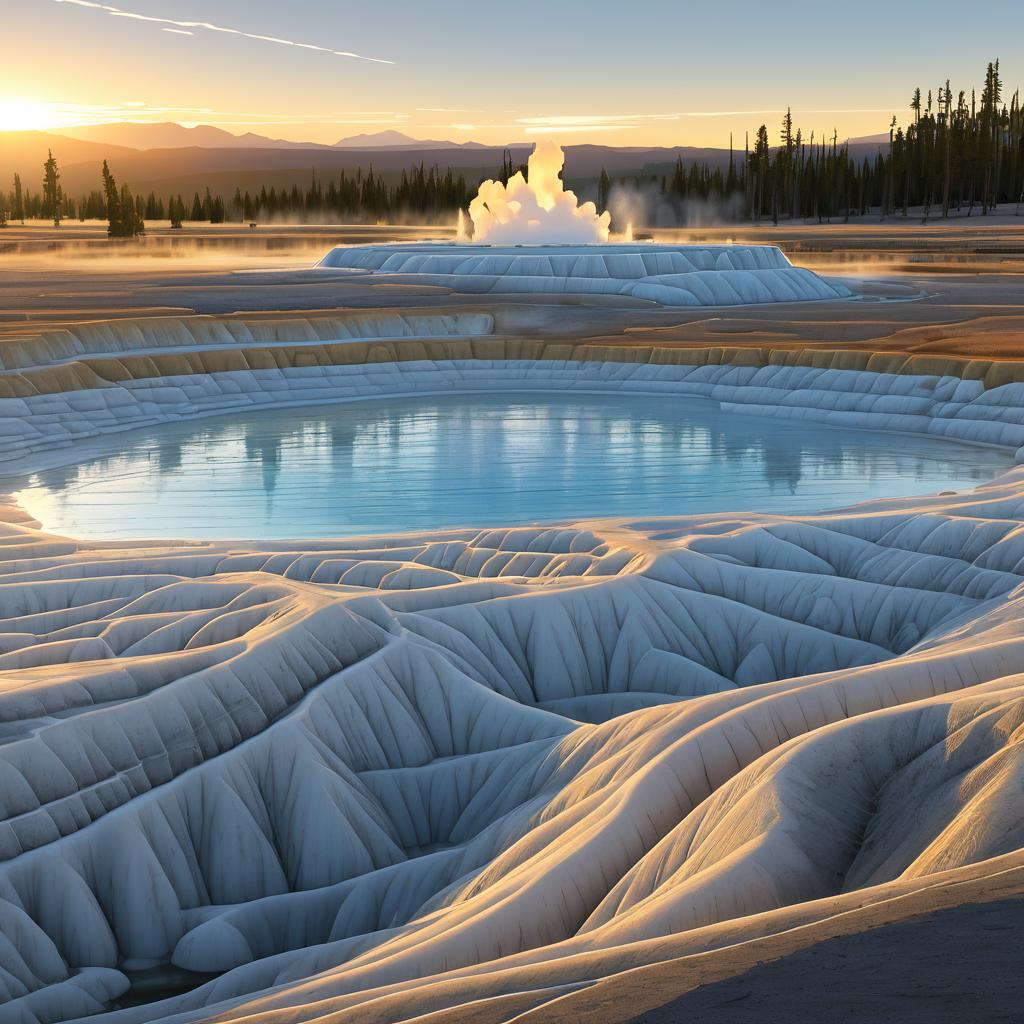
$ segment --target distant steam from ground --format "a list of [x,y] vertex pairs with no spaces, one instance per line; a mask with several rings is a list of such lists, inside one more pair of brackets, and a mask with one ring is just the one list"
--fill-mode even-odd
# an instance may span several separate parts
[[625,231],[630,224],[635,228],[702,228],[734,223],[742,219],[744,198],[741,193],[715,198],[675,198],[667,196],[653,183],[643,184],[618,183],[612,187],[609,198],[609,207],[615,231]]
[[575,193],[565,190],[559,175],[565,159],[562,148],[551,140],[540,140],[529,159],[527,178],[520,171],[510,178],[507,185],[495,180],[484,180],[469,207],[469,214],[474,226],[473,239],[474,243],[533,244],[607,242],[612,214],[605,212],[599,214],[593,201],[580,204]]

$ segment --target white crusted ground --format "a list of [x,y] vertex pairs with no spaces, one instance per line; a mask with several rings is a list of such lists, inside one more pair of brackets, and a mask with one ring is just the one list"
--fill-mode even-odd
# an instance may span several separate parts
[[394,283],[442,285],[458,293],[481,294],[593,294],[626,295],[668,306],[722,306],[847,298],[853,294],[841,283],[824,280],[809,270],[794,267],[778,247],[766,245],[678,246],[636,243],[576,245],[482,245],[422,243],[339,247],[327,254],[319,266],[394,275]]
[[[1024,863],[1024,590],[1024,468],[972,493],[885,503],[809,518],[734,515],[294,544],[87,544],[43,534],[9,508],[0,536],[0,1020],[66,1022],[111,1007],[137,970],[174,968],[196,973],[190,993],[95,1018],[104,1024],[166,1020],[392,1022],[469,1006],[473,1021],[503,1021],[502,998],[515,991],[532,1006],[621,970],[770,934],[922,888]],[[41,432],[10,443],[8,457],[138,421],[218,411],[226,401],[276,400],[447,388],[551,384],[665,389],[851,423],[925,430],[1018,446],[1024,443],[1021,391],[956,380],[793,368],[676,367],[612,364],[491,364],[403,363],[161,380],[33,399],[4,414]]]

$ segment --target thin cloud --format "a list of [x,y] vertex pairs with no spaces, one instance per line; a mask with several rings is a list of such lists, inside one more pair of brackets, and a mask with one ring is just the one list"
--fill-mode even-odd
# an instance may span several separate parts
[[[122,104],[122,106],[144,107],[143,113],[166,113],[171,112],[204,114],[227,117],[272,119],[290,123],[296,120],[311,122],[319,120],[330,122],[352,118],[406,119],[411,115],[392,111],[354,111],[307,113],[288,113],[241,111],[226,111],[208,107],[160,106],[152,106],[146,103]],[[90,109],[109,109],[107,108],[86,108]]]
[[676,119],[678,115],[671,113],[648,114],[579,115],[557,115],[522,117],[517,119],[517,123],[527,125],[557,127],[580,127],[580,128],[610,124],[621,126],[624,122],[643,123]]
[[163,31],[186,30],[196,29],[238,36],[249,39],[325,53],[337,56],[384,64],[395,64],[392,60],[367,56],[356,52],[336,50],[318,45],[298,42],[283,38],[252,33],[241,30],[199,21],[184,21],[168,18],[145,15],[89,0],[53,0],[57,3],[67,3],[75,6],[99,11],[112,16],[150,23],[162,26],[171,26]]
[[194,32],[185,29],[169,28],[163,27],[161,31],[168,33],[186,36],[194,36]]
[[560,134],[628,131],[658,123],[677,120],[677,115],[670,113],[638,113],[632,114],[587,115],[551,115],[523,117],[516,119],[516,126],[528,135]]
[[[648,113],[534,115],[519,117],[510,123],[457,123],[450,125],[451,129],[464,131],[487,130],[518,130],[528,135],[631,131],[668,122],[677,122],[687,118],[711,118],[781,116],[787,107],[746,110],[696,111]],[[891,113],[890,108],[873,108],[815,109],[793,108],[794,116],[819,115],[836,115],[860,113]]]
[[[710,118],[769,115],[781,115],[787,108],[782,106],[752,110],[697,111],[657,113],[528,116],[517,118],[515,124],[531,134],[561,131],[585,131],[626,130],[669,121],[677,121],[684,118]],[[823,108],[819,109],[793,108],[793,115],[873,113],[891,113],[891,108]]]
[[199,121],[182,121],[184,125],[236,126],[240,127],[253,126],[287,127],[305,125],[333,126],[358,125],[366,126],[381,125],[408,125],[408,120],[405,116],[386,119],[317,120],[298,120],[290,119],[286,121],[242,120],[228,120],[206,119]]
[[425,127],[446,127],[454,130],[463,131],[506,130],[512,130],[521,129],[522,126],[516,123],[471,123],[459,122],[446,125],[428,125]]
[[706,118],[740,116],[751,116],[767,114],[782,114],[788,109],[792,109],[794,115],[801,114],[841,114],[864,113],[892,113],[893,108],[828,108],[814,109],[780,106],[776,107],[753,110],[703,111],[693,111],[681,112],[671,116],[681,118],[691,117],[698,118]]
[[636,123],[624,124],[609,124],[602,123],[596,124],[576,125],[572,124],[562,125],[551,125],[531,126],[524,129],[525,133],[529,135],[538,134],[561,134],[585,132],[619,131],[633,129],[639,127]]
[[669,113],[654,114],[567,115],[524,116],[505,123],[456,122],[446,126],[452,129],[462,131],[497,130],[514,130],[532,134],[543,134],[561,132],[606,131],[630,130],[652,123],[677,119],[677,115]]

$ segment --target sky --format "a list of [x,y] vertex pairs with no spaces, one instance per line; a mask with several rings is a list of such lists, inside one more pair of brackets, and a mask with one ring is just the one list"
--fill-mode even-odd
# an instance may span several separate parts
[[421,138],[505,144],[551,135],[566,144],[727,146],[766,122],[775,141],[783,110],[790,105],[805,135],[847,138],[886,132],[893,114],[905,123],[914,86],[936,89],[949,77],[954,91],[980,85],[987,61],[1003,57],[1003,79],[1012,91],[1024,78],[1024,50],[1007,44],[1021,20],[1017,0],[976,0],[968,7],[945,0],[861,0],[855,5],[813,0],[614,0],[385,0],[116,0],[0,0],[5,36],[0,72],[0,128],[21,130],[129,120],[213,124],[233,132],[326,143],[354,134],[394,129]]

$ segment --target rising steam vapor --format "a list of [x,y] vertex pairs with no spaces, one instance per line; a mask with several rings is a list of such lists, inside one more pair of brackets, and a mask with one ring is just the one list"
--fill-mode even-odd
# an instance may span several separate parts
[[705,199],[697,198],[675,199],[665,196],[653,183],[637,187],[628,183],[619,183],[612,188],[609,198],[609,206],[615,231],[625,231],[628,224],[638,228],[697,228],[712,227],[736,222],[742,214],[744,198],[741,194]]
[[112,16],[125,18],[185,30],[199,29],[207,31],[239,36],[244,38],[309,50],[381,64],[394,64],[391,60],[367,56],[349,51],[341,51],[309,43],[302,43],[278,37],[255,34],[238,29],[225,27],[206,22],[177,20],[170,18],[145,15],[89,0],[53,0],[57,3],[66,3],[79,7],[97,10]]
[[477,243],[517,244],[528,243],[538,244],[604,242],[608,240],[611,216],[607,211],[599,215],[593,201],[580,204],[573,191],[566,191],[559,176],[565,159],[562,148],[552,140],[539,141],[528,161],[528,177],[519,172],[510,178],[507,185],[495,180],[483,181],[468,210],[474,226],[473,241]]

